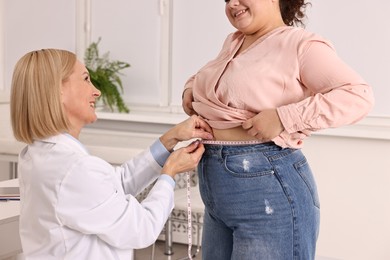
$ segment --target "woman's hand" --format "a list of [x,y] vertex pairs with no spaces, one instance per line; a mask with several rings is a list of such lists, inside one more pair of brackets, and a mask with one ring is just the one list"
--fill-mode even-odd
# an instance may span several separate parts
[[284,128],[279,117],[276,109],[268,109],[270,110],[265,110],[261,112],[252,118],[244,122],[242,126],[245,130],[246,129],[248,134],[255,137],[260,140],[266,142],[271,140],[277,136],[282,132],[283,132]]
[[195,141],[186,147],[178,149],[171,153],[171,154],[166,161],[162,169],[162,173],[170,175],[173,179],[176,174],[189,171],[194,170],[198,164],[204,151],[205,151],[203,144],[198,141]]
[[194,102],[193,96],[193,92],[192,88],[188,88],[184,90],[182,100],[182,106],[185,113],[190,116],[192,115],[196,115],[196,113],[193,108],[192,105],[193,100]]
[[184,141],[189,140],[194,138],[209,139],[213,139],[212,128],[202,119],[198,116],[194,115],[186,120],[178,124],[169,130],[163,135],[159,139],[169,152],[173,149],[179,141]]

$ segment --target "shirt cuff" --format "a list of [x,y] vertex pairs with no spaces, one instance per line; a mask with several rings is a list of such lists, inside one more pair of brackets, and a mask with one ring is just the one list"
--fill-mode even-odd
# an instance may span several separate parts
[[169,157],[170,153],[161,142],[160,139],[158,139],[151,145],[150,150],[153,157],[160,166],[163,167],[168,157]]
[[288,105],[282,106],[277,108],[277,112],[281,121],[281,122],[287,133],[291,134],[302,130],[306,128],[303,126],[302,119],[298,111],[299,107],[295,104],[290,104]]
[[166,174],[161,174],[158,179],[165,181],[167,181],[173,188],[174,190],[175,186],[175,182],[174,179],[170,176]]

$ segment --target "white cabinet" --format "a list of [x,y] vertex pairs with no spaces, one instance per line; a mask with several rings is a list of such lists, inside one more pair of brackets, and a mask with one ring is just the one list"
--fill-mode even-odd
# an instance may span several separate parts
[[[22,252],[21,242],[18,230],[19,230],[19,222],[20,208],[19,201],[0,201],[0,255],[0,259],[7,259],[18,254]],[[19,187],[18,179],[12,179],[14,180],[2,181],[0,183],[0,187]]]

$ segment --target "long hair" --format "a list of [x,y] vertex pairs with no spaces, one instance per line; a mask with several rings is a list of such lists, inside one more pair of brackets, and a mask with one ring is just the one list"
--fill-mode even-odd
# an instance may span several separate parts
[[10,108],[11,112],[11,122],[14,135],[17,140],[30,144],[36,139],[43,139],[69,130],[70,125],[63,110],[61,102],[61,90],[62,82],[68,78],[72,72],[77,59],[75,54],[66,50],[50,49],[44,49],[27,53],[19,60],[15,66],[12,79]]

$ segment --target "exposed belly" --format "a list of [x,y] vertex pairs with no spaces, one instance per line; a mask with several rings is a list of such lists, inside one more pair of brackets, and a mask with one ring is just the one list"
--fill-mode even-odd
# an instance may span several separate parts
[[217,129],[213,128],[213,134],[216,141],[244,141],[257,140],[256,138],[247,134],[246,130],[245,130],[240,126],[237,127],[228,129]]

